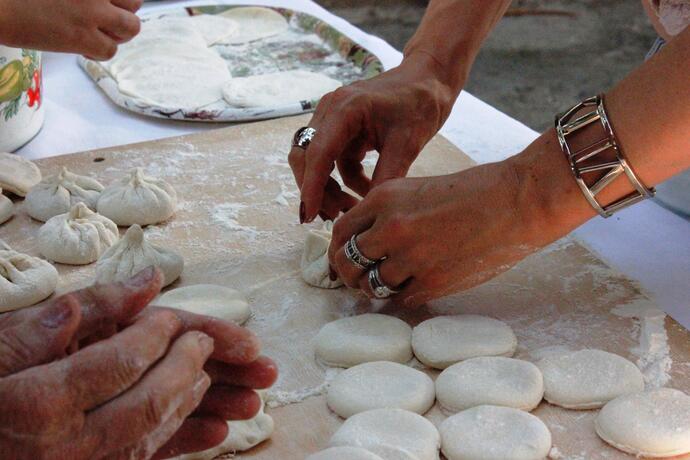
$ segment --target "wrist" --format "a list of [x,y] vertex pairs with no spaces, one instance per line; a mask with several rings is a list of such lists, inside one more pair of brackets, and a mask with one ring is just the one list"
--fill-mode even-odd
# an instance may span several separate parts
[[401,65],[412,67],[418,72],[426,78],[434,80],[448,88],[449,93],[456,99],[462,90],[468,78],[470,67],[463,63],[456,65],[448,65],[434,55],[434,53],[421,48],[411,47],[413,48],[406,47]]

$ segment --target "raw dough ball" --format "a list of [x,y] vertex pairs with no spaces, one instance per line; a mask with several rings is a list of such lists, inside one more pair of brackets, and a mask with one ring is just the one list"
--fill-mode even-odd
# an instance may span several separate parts
[[535,408],[542,399],[544,391],[543,379],[540,370],[533,364],[526,361],[510,358],[493,356],[472,358],[455,364],[447,368],[440,374],[435,383],[437,398],[443,409],[453,413],[481,405],[489,405],[504,406],[529,411]]
[[485,356],[512,356],[517,346],[517,339],[511,328],[504,322],[485,316],[467,314],[452,316],[440,316],[424,321],[414,328],[412,336],[412,345],[415,355],[420,361],[428,366],[439,369],[443,369],[457,362],[474,357]]
[[449,460],[541,460],[546,458],[551,448],[551,435],[545,424],[536,416],[520,410],[506,407],[484,405],[472,408],[451,416],[443,422],[440,428],[442,440],[442,451]]
[[21,197],[26,196],[30,189],[41,181],[41,173],[37,166],[32,162],[23,158],[18,155],[0,152],[0,187]]
[[58,272],[51,264],[41,259],[13,251],[0,241],[0,312],[10,311],[33,305],[50,296],[56,288],[58,280]]
[[301,268],[302,276],[305,282],[312,286],[331,289],[339,287],[344,284],[338,279],[335,281],[330,280],[329,271],[328,250],[332,237],[333,221],[326,221],[321,229],[313,229],[308,232],[305,242],[305,246],[301,262]]
[[119,240],[119,232],[116,224],[107,218],[92,211],[83,203],[78,203],[67,213],[50,218],[38,231],[38,244],[41,254],[49,260],[65,264],[78,265],[89,264],[98,260],[103,253]]
[[346,446],[361,447],[371,451],[379,445],[394,447],[402,452],[411,454],[418,460],[438,460],[439,456],[440,436],[438,431],[430,421],[420,415],[401,409],[376,409],[357,414],[347,419],[330,440],[330,446]]
[[145,238],[143,231],[139,225],[131,226],[120,241],[108,249],[98,261],[96,269],[96,282],[101,283],[121,282],[128,279],[149,266],[156,266],[161,270],[164,276],[164,286],[171,284],[179,277],[183,270],[184,262],[182,257],[174,251],[149,243]]
[[222,286],[206,284],[200,284],[174,289],[164,294],[154,301],[153,305],[165,306],[214,317],[233,322],[240,325],[247,321],[251,314],[247,299],[238,291]]
[[135,224],[144,225],[154,224],[168,220],[173,215],[177,202],[177,196],[175,191],[167,182],[144,175],[142,168],[136,168],[127,176],[106,188],[102,193],[97,204],[97,209],[99,213],[109,218],[119,225],[128,226]]
[[344,447],[333,447],[317,453],[313,454],[306,458],[306,460],[384,460],[378,456],[367,450],[356,447],[342,446]]
[[624,395],[609,402],[603,407],[595,421],[596,432],[607,443],[625,452],[644,457],[670,457],[690,453],[690,397],[677,389],[660,388],[646,392]]
[[304,101],[318,100],[324,95],[342,86],[341,82],[321,74],[302,70],[292,70],[288,71],[234,78],[228,81],[223,87],[223,96],[228,105],[240,107],[279,107]]
[[229,9],[220,14],[223,17],[232,19],[238,24],[239,30],[234,34],[223,39],[218,43],[227,44],[241,44],[280,34],[288,29],[288,23],[284,16],[274,10],[269,8],[248,6],[250,7],[237,7]]
[[201,14],[192,16],[191,15],[190,19],[194,25],[203,36],[207,46],[211,46],[220,41],[228,37],[235,35],[239,30],[239,26],[236,21],[221,15]]
[[272,434],[274,430],[274,421],[271,416],[264,412],[263,398],[260,411],[254,418],[244,421],[231,421],[227,422],[228,428],[228,434],[225,440],[219,445],[204,451],[181,455],[172,459],[175,460],[211,460],[223,454],[246,451],[267,440]]
[[335,413],[345,418],[364,411],[381,408],[396,408],[403,409],[420,414],[426,413],[434,403],[435,399],[434,383],[429,376],[420,371],[404,365],[392,362],[379,361],[361,364],[350,368],[342,372],[332,381],[328,391],[327,404]]
[[64,166],[59,174],[47,177],[29,191],[25,201],[25,208],[30,216],[35,219],[44,222],[55,216],[69,212],[76,203],[84,203],[90,210],[96,210],[96,204],[100,195],[104,188],[99,182],[89,177],[71,173]]
[[3,195],[2,194],[2,190],[0,187],[0,224],[2,224],[9,220],[13,215],[13,204],[11,200]]
[[644,391],[644,378],[639,369],[631,362],[620,356],[600,350],[586,349],[575,352],[548,356],[538,362],[537,365],[543,373],[545,390],[544,397],[549,403],[572,409],[587,409],[600,408],[609,401],[621,395]]
[[327,365],[347,368],[362,363],[376,361],[391,361],[401,363],[406,363],[412,359],[411,338],[412,330],[408,324],[395,317],[379,314],[365,314],[339,319],[323,326],[315,338],[315,352],[318,359]]

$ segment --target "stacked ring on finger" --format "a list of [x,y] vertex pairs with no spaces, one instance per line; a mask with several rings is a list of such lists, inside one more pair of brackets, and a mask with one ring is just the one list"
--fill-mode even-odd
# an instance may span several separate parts
[[354,234],[351,237],[345,245],[344,248],[344,252],[347,259],[354,265],[358,268],[362,270],[368,270],[376,265],[377,261],[368,258],[362,254],[357,245],[356,239],[358,235]]
[[375,297],[379,299],[385,299],[391,297],[391,296],[400,292],[391,288],[382,281],[379,269],[379,265],[377,263],[368,273],[368,279],[369,285]]
[[316,133],[316,129],[311,127],[305,126],[298,129],[294,135],[293,140],[292,146],[300,148],[306,150],[309,145],[313,139]]

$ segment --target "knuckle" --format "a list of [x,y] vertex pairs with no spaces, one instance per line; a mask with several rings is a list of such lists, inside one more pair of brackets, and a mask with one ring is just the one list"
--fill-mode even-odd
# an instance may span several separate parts
[[0,334],[0,374],[13,372],[13,370],[23,366],[30,361],[35,351],[24,338],[12,333]]
[[147,391],[143,404],[142,415],[147,425],[155,427],[160,425],[164,420],[165,408],[159,393],[154,390]]
[[115,365],[111,367],[112,373],[111,378],[117,383],[124,386],[129,385],[132,381],[136,380],[145,373],[149,366],[149,362],[140,353],[132,353],[115,347],[112,352]]

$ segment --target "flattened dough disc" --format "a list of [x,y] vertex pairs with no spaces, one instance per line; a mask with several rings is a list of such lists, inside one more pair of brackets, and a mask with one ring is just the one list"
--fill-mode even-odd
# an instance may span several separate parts
[[175,289],[165,293],[153,302],[156,305],[175,308],[198,314],[210,316],[233,322],[240,325],[247,321],[251,314],[248,303],[243,294],[236,290],[222,286],[207,284],[199,284]]

